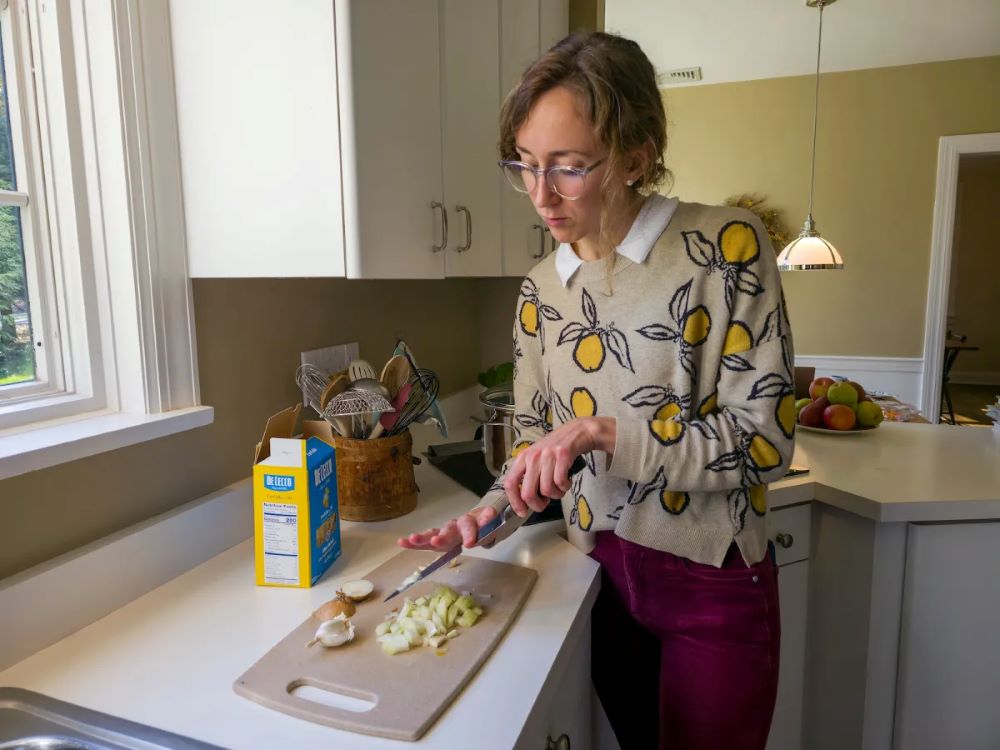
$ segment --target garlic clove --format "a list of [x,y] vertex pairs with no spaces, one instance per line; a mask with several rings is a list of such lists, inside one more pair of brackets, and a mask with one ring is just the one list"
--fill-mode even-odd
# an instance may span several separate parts
[[361,602],[368,598],[374,591],[374,584],[367,580],[358,580],[345,583],[340,589],[347,598],[355,602]]
[[341,646],[353,640],[355,635],[355,629],[352,623],[345,615],[341,614],[320,624],[313,638],[306,646],[310,647],[318,643],[328,648]]

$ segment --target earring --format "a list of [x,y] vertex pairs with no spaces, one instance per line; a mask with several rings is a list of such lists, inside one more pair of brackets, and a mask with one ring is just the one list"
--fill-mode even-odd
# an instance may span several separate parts
[[633,179],[629,179],[626,181],[626,185],[630,187],[634,184],[635,180]]

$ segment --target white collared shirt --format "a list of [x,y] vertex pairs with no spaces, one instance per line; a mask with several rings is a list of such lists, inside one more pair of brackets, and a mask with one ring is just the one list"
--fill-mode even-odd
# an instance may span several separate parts
[[[658,239],[668,225],[678,204],[678,197],[668,198],[659,194],[653,194],[645,201],[625,238],[616,248],[616,252],[637,264],[643,263]],[[555,267],[563,287],[567,286],[571,278],[583,263],[570,244],[562,242],[556,252]]]

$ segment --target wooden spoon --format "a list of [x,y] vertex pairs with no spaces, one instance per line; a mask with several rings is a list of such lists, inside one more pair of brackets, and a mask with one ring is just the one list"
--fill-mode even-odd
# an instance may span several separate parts
[[388,389],[390,399],[394,399],[404,384],[408,382],[412,371],[409,363],[405,356],[400,354],[390,358],[383,368],[379,380]]

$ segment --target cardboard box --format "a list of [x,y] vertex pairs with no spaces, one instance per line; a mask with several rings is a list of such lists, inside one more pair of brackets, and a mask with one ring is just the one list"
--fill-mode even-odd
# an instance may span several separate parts
[[253,490],[256,584],[264,586],[311,587],[341,554],[340,523],[338,508],[336,457],[334,448],[317,437],[292,438],[301,404],[271,416],[255,453],[253,471]]

